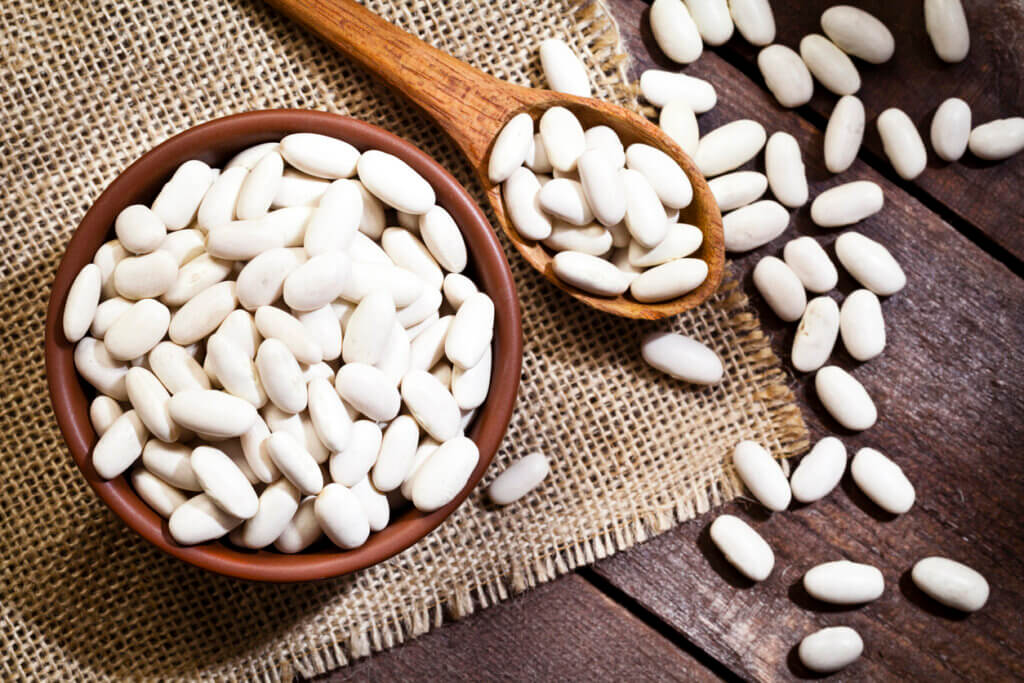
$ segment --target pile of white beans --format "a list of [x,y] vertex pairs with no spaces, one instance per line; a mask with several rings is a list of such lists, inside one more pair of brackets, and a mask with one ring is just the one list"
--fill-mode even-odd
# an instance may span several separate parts
[[[824,135],[824,165],[834,175],[848,170],[859,153],[865,129],[865,108],[855,95],[862,82],[851,56],[878,65],[891,59],[896,43],[888,27],[869,13],[847,5],[832,6],[820,17],[824,35],[805,35],[797,51],[775,43],[775,22],[768,0],[655,0],[650,11],[651,30],[661,50],[673,61],[687,65],[700,57],[705,43],[718,46],[729,40],[736,28],[749,43],[764,47],[757,60],[766,85],[783,107],[798,107],[810,101],[815,79],[839,97]],[[905,273],[885,246],[856,231],[847,231],[834,242],[838,261],[861,286],[838,304],[827,294],[837,286],[839,271],[821,245],[811,236],[788,241],[780,257],[764,256],[754,268],[753,283],[778,318],[798,324],[790,359],[797,372],[815,372],[814,387],[823,405],[842,427],[852,431],[867,430],[878,420],[877,408],[863,385],[847,371],[827,364],[838,338],[855,361],[865,362],[882,354],[887,340],[880,298],[894,295],[906,285]],[[790,212],[808,203],[809,190],[798,142],[784,131],[769,136],[762,125],[752,120],[733,121],[701,137],[696,116],[713,108],[718,98],[712,83],[684,74],[650,69],[641,75],[640,90],[646,100],[660,110],[658,124],[696,161],[722,212],[726,249],[734,253],[757,249],[785,233]],[[769,510],[786,511],[794,497],[802,505],[822,499],[836,487],[847,469],[847,449],[837,437],[825,436],[806,454],[788,480],[778,462],[759,444],[745,440],[734,448],[733,465],[747,489]],[[957,161],[967,150],[983,160],[1001,160],[1024,150],[1024,117],[1011,117],[972,127],[970,105],[956,97],[941,103],[932,120],[930,139],[935,152],[943,161]],[[640,344],[643,357],[653,367],[677,379],[697,384],[715,384],[724,376],[721,360],[707,347],[683,335],[659,332],[647,335]],[[927,557],[913,566],[912,579],[921,590],[945,606],[967,612],[981,609],[990,594],[986,579],[968,566],[944,557]],[[898,464],[874,448],[860,448],[850,462],[851,479],[876,506],[893,516],[907,512],[915,502],[915,489]],[[817,565],[804,575],[804,587],[813,598],[832,604],[864,604],[883,595],[885,580],[878,568],[845,560]],[[734,515],[720,515],[710,526],[711,540],[740,572],[756,583],[768,578],[775,564],[771,547],[752,527]],[[810,219],[821,228],[836,228],[856,224],[883,209],[883,191],[877,183],[855,179],[820,193],[810,205]],[[876,119],[885,154],[901,179],[912,180],[925,170],[928,154],[914,122],[899,108],[887,108]],[[838,671],[860,657],[864,646],[859,634],[847,626],[826,628],[805,637],[797,650],[802,663],[814,672]],[[963,61],[969,50],[969,32],[960,0],[924,0],[925,25],[938,57],[949,63]],[[540,55],[551,88],[584,96],[591,92],[569,48],[547,44]],[[765,173],[735,170],[754,158],[763,148]],[[769,188],[776,200],[760,199]]]
[[325,534],[337,547],[354,549],[388,524],[392,506],[407,500],[422,512],[446,505],[464,486],[479,461],[478,449],[463,432],[489,392],[495,305],[463,272],[469,256],[460,230],[427,181],[401,159],[375,149],[361,152],[343,140],[300,132],[240,152],[219,171],[198,160],[184,162],[149,206],[131,205],[118,214],[114,227],[117,238],[104,244],[73,281],[64,310],[63,328],[80,375],[98,391],[89,413],[99,438],[91,457],[96,471],[107,480],[127,472],[138,495],[169,522],[170,535],[181,544],[199,544],[228,534],[235,545],[297,553]]

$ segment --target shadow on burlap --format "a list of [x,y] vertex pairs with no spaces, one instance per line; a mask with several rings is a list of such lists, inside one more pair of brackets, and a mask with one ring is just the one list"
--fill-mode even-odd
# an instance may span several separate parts
[[[283,678],[319,673],[403,640],[659,533],[738,494],[739,484],[727,463],[729,450],[741,438],[756,438],[784,458],[806,446],[806,430],[778,364],[742,293],[731,277],[708,305],[660,325],[621,320],[578,306],[529,269],[506,243],[522,302],[525,348],[521,388],[515,416],[486,483],[512,459],[538,448],[552,457],[553,472],[542,488],[514,506],[496,512],[484,504],[480,488],[440,529],[396,558],[351,577],[305,585],[257,585],[211,575],[164,556],[124,528],[87,488],[63,446],[46,394],[42,335],[49,284],[71,231],[106,184],[142,152],[184,128],[229,113],[263,108],[304,107],[347,113],[389,128],[434,154],[482,199],[466,165],[438,130],[339,56],[261,5],[242,0],[142,3],[13,0],[1,9],[0,70],[5,121],[0,133],[1,314],[4,325],[0,363],[0,528],[6,543],[0,565],[0,672],[3,678],[47,677],[74,680],[135,677]],[[544,37],[562,36],[583,56],[599,96],[635,107],[616,27],[601,5],[541,0],[369,1],[375,12],[499,78],[540,86],[535,48]],[[697,388],[660,376],[639,361],[638,339],[657,326],[681,330],[712,346],[724,359],[727,379],[715,388]]]

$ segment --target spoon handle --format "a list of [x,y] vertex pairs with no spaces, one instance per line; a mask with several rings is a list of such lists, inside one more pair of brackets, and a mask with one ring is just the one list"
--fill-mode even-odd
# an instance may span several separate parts
[[534,101],[537,97],[528,89],[499,80],[431,46],[391,24],[352,0],[266,0],[268,4],[306,28],[377,76],[393,89],[412,100],[437,122],[460,147],[473,165],[480,169],[484,163],[492,140],[513,112]]

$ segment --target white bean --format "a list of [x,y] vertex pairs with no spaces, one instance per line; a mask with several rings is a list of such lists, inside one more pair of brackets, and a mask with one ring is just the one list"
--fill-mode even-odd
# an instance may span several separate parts
[[153,299],[143,299],[136,302],[111,325],[104,336],[104,343],[111,356],[118,360],[131,360],[145,355],[160,342],[168,331],[171,315],[167,307]]
[[224,439],[239,436],[247,431],[257,419],[258,415],[254,406],[248,402],[224,392],[215,390],[185,390],[172,395],[168,403],[171,417],[179,426],[211,437]]
[[884,196],[880,186],[872,181],[854,181],[832,187],[816,197],[811,206],[811,219],[817,226],[830,228],[849,225],[860,221],[880,211],[884,202]]
[[749,579],[756,582],[765,580],[770,574],[774,566],[774,554],[771,548],[757,532],[744,521],[734,515],[724,514],[716,518],[710,526],[709,532],[711,540],[733,566]]
[[725,245],[726,250],[733,252],[742,252],[755,249],[773,240],[784,232],[789,225],[790,215],[784,206],[773,200],[761,200],[727,213],[722,219]]
[[436,261],[447,271],[457,273],[462,272],[466,268],[468,258],[466,245],[460,229],[450,214],[442,206],[434,206],[419,219],[419,229],[423,243]]
[[486,348],[492,343],[495,307],[489,296],[483,293],[476,293],[467,298],[456,314],[445,341],[445,353],[450,361],[465,368],[473,367],[481,359]]
[[508,466],[491,484],[488,489],[488,494],[493,503],[497,505],[508,505],[518,500],[540,485],[550,472],[550,466],[547,458],[542,452],[534,452],[517,460]]
[[332,361],[341,357],[343,341],[341,326],[331,306],[329,304],[314,310],[300,313],[296,316],[306,330],[309,336],[320,348],[324,361]]
[[840,313],[840,330],[845,349],[858,361],[867,361],[879,355],[885,347],[886,338],[884,321],[880,304],[876,295],[868,290],[860,289],[851,293],[843,302]]
[[843,51],[827,38],[819,34],[809,34],[802,38],[799,47],[801,57],[811,73],[825,88],[838,95],[852,95],[860,89],[861,83],[860,75],[852,61]]
[[822,294],[834,289],[838,281],[838,271],[825,251],[814,238],[806,236],[792,240],[785,245],[783,252],[783,257],[786,263],[796,275],[807,290],[816,293]]
[[376,421],[390,421],[398,414],[401,398],[398,391],[382,371],[370,365],[359,363],[345,363],[336,374],[335,387],[345,401],[359,412]]
[[261,158],[243,180],[236,202],[235,210],[237,217],[241,220],[249,220],[258,218],[267,214],[273,199],[278,191],[283,177],[284,165],[283,159],[278,151],[271,151]]
[[[567,178],[556,178],[544,185],[538,195],[539,205],[550,215],[576,226],[583,226],[592,223],[595,217],[587,198],[583,185],[578,181]],[[617,203],[621,198],[624,210],[625,199],[622,195],[621,187],[612,179],[612,186],[618,188],[619,197],[612,199]],[[603,156],[598,153],[599,161],[604,161]]]
[[621,169],[625,164],[625,149],[615,130],[605,125],[598,125],[585,130],[585,144],[586,150],[598,150],[603,152],[612,166],[616,169]]
[[894,37],[885,24],[866,11],[849,5],[838,5],[828,8],[821,16],[821,24],[824,32],[832,42],[845,52],[873,64],[882,64],[892,57],[895,47]]
[[924,0],[925,26],[937,55],[945,62],[954,63],[963,61],[969,52],[970,38],[966,17],[960,0]]
[[93,400],[90,405],[90,421],[98,437],[102,435],[118,417],[120,417],[124,412],[119,403],[112,398],[103,394],[99,394]]
[[674,378],[696,384],[707,385],[716,384],[721,381],[724,373],[723,363],[718,355],[712,350],[694,339],[679,334],[664,332],[654,332],[645,336],[641,343],[641,353],[644,360],[652,367]]
[[370,531],[375,532],[384,529],[388,524],[390,517],[390,508],[388,497],[375,489],[367,476],[354,485],[350,490],[358,499],[368,522]]
[[140,457],[148,435],[146,428],[134,410],[129,410],[116,419],[98,440],[93,450],[92,457],[93,464],[98,474],[106,479],[111,479],[118,476],[129,468]]
[[270,401],[286,412],[297,413],[305,410],[307,403],[307,389],[298,362],[285,344],[279,340],[271,338],[263,341],[257,352],[255,363],[266,394]]
[[668,228],[668,219],[658,194],[644,175],[639,171],[632,169],[624,169],[619,172],[620,180],[625,190],[626,198],[625,224],[633,238],[644,247],[652,248],[665,239]]
[[207,253],[202,253],[187,262],[178,271],[173,283],[161,297],[161,301],[170,306],[182,306],[201,292],[209,287],[222,281],[232,272],[232,261],[214,258]]
[[549,159],[554,169],[565,173],[574,170],[578,159],[585,150],[585,133],[577,118],[567,108],[556,106],[547,110],[540,119],[539,130]]
[[754,157],[765,145],[767,138],[766,131],[762,125],[752,120],[744,119],[728,123],[710,132],[701,138],[694,160],[703,175],[710,177],[720,175],[742,165]]
[[661,150],[651,146],[637,143],[630,145],[626,152],[626,162],[628,167],[642,173],[664,206],[670,209],[680,209],[689,205],[692,199],[692,187],[688,177],[674,159]]
[[787,508],[791,500],[791,493],[788,481],[780,465],[764,448],[754,441],[745,440],[738,443],[733,452],[733,463],[739,477],[759,502],[770,510],[781,511]]
[[224,389],[230,393],[249,402],[258,409],[266,403],[267,397],[255,364],[243,349],[223,335],[215,334],[208,339],[206,352],[215,370],[216,378]]
[[244,166],[236,166],[225,169],[214,181],[204,196],[197,213],[197,226],[203,233],[207,233],[213,228],[231,222],[235,217],[235,209],[242,186],[249,172]]
[[821,629],[805,637],[801,642],[798,649],[798,655],[802,664],[812,671],[820,673],[830,673],[841,670],[859,658],[863,651],[863,641],[855,630],[846,626],[836,626]]
[[136,492],[142,500],[164,518],[169,518],[178,507],[189,499],[180,491],[149,472],[144,467],[135,466],[130,475],[131,483]]
[[281,552],[290,554],[300,552],[314,543],[323,533],[315,514],[315,506],[316,498],[311,496],[306,498],[301,502],[297,511],[282,533],[274,543],[274,547]]
[[181,435],[180,427],[172,420],[168,408],[169,393],[153,373],[142,367],[133,367],[126,376],[126,387],[130,403],[136,414],[151,434],[161,440],[167,442],[177,441]]
[[277,467],[271,458],[267,450],[265,441],[271,434],[269,427],[262,417],[258,416],[252,426],[239,437],[239,442],[244,458],[257,479],[265,483],[270,483],[278,479],[281,475]]
[[332,481],[348,486],[353,486],[367,474],[376,462],[382,442],[382,433],[379,425],[367,420],[358,420],[352,424],[350,439],[345,449],[331,456],[329,468]]
[[[581,155],[578,161],[578,169],[584,200],[582,204],[592,210],[591,220],[583,220],[581,224],[590,223],[595,217],[602,225],[612,225],[621,222],[626,212],[626,199],[623,186],[618,176],[618,170],[608,158],[608,154],[600,150],[588,150]],[[547,210],[544,199],[549,188],[558,183],[574,181],[559,179],[547,184],[540,192],[540,203]],[[558,211],[550,211],[557,217],[572,221]],[[587,218],[584,211],[580,218]]]
[[225,171],[229,170],[236,167],[240,167],[248,171],[252,169],[265,155],[273,151],[278,151],[280,147],[280,142],[273,141],[258,144],[243,150],[230,159],[225,166]]
[[[441,442],[455,437],[459,432],[460,411],[455,399],[446,387],[427,371],[421,370],[412,370],[401,381],[401,395],[405,405],[415,419],[429,435]],[[478,363],[483,361],[483,353]]]
[[159,250],[144,255],[125,258],[118,263],[113,273],[113,284],[118,294],[127,299],[134,300],[157,297],[168,291],[175,282],[178,274],[178,268],[176,260],[170,253]]
[[177,489],[189,492],[196,492],[201,491],[202,487],[192,468],[191,459],[192,447],[177,443],[166,443],[156,439],[149,439],[142,450],[142,464],[150,472]]
[[539,132],[534,134],[533,139],[533,143],[528,151],[525,163],[528,169],[538,174],[545,173],[551,173],[553,169],[544,146],[542,137]]
[[616,296],[625,292],[629,285],[629,280],[613,265],[604,259],[585,253],[574,251],[563,251],[555,255],[552,264],[554,273],[561,280],[575,287],[599,296]]
[[972,153],[980,159],[989,160],[1001,160],[1019,153],[1024,147],[1024,117],[1013,117],[994,120],[978,126],[971,131],[969,138],[969,147]]
[[607,229],[597,224],[581,227],[568,224],[561,221],[555,221],[551,235],[543,241],[544,245],[557,252],[573,251],[595,256],[605,255],[611,248],[613,243],[612,233]]
[[314,207],[301,206],[278,209],[256,219],[234,221],[211,229],[207,238],[207,249],[210,255],[219,258],[233,260],[249,260],[263,252],[278,247],[302,247],[306,226],[314,212]]
[[306,227],[303,242],[306,254],[313,256],[347,248],[352,242],[359,229],[359,223],[364,211],[363,191],[357,181],[341,179],[331,183],[322,196]]
[[299,319],[278,308],[268,305],[259,307],[256,311],[254,319],[257,330],[265,339],[278,339],[285,345],[297,361],[309,364],[319,363],[323,358],[323,353],[316,341]]
[[179,277],[183,266],[205,253],[205,235],[197,229],[184,229],[176,232],[168,233],[159,246],[159,250],[167,252],[173,256],[179,268]]
[[386,492],[399,488],[411,469],[419,440],[419,427],[415,419],[407,415],[401,415],[393,420],[384,431],[380,448],[372,474],[372,483],[379,491]]
[[713,109],[717,101],[717,95],[715,89],[708,81],[681,73],[653,69],[644,71],[640,80],[641,93],[654,107],[664,107],[674,100],[681,100],[686,102],[697,115]]
[[285,479],[281,479],[265,487],[258,499],[258,511],[239,528],[239,539],[244,547],[256,549],[269,546],[282,534],[298,510],[301,495],[297,488]]
[[336,251],[314,256],[291,271],[284,280],[282,290],[284,302],[295,311],[310,311],[326,306],[339,296],[349,275],[349,258],[345,253]]
[[407,328],[412,327],[437,314],[443,301],[443,296],[440,289],[426,287],[419,298],[410,304],[398,310],[396,314],[396,319],[400,325]]
[[173,342],[182,345],[187,345],[198,341],[212,333],[235,308],[237,304],[234,281],[224,281],[209,287],[198,294],[177,310],[171,318],[167,334]]
[[541,64],[548,85],[553,91],[584,97],[591,97],[591,88],[588,75],[580,59],[564,41],[554,38],[550,38],[541,43],[539,51]]
[[67,340],[72,343],[79,341],[89,330],[97,311],[100,299],[102,287],[102,273],[98,265],[91,263],[82,268],[74,280],[68,292],[63,311],[62,325],[64,334]]
[[183,163],[175,172],[172,177],[163,187],[155,199],[151,208],[163,222],[167,230],[173,231],[184,228],[191,223],[207,190],[214,180],[214,173],[208,165],[199,160],[191,160]]
[[[465,369],[459,366],[454,366],[450,381],[451,392],[460,410],[472,410],[482,405],[489,391],[492,366],[492,351],[488,346],[482,359],[471,368]],[[441,382],[442,386],[448,386],[448,383]]]
[[324,487],[322,472],[317,462],[300,441],[291,433],[284,431],[276,431],[266,438],[265,446],[270,457],[285,478],[289,481],[305,495],[317,495]]
[[434,189],[424,178],[404,161],[393,155],[377,150],[369,150],[360,156],[357,167],[360,179],[367,190],[386,204],[404,212],[418,215],[426,212],[435,204],[436,198]]
[[877,420],[877,409],[870,396],[860,382],[844,370],[836,366],[826,366],[819,369],[815,377],[815,388],[821,402],[831,415],[845,428],[856,431],[862,431],[874,425]]
[[988,583],[980,573],[964,564],[947,558],[934,556],[925,558],[915,563],[911,573],[912,580],[921,590],[937,601],[949,607],[965,612],[973,612],[982,608],[987,601],[990,591]]
[[857,232],[851,231],[839,236],[835,243],[837,257],[846,270],[863,286],[879,296],[888,296],[901,290],[906,285],[906,276],[899,264],[883,245]]
[[729,0],[730,12],[736,28],[749,43],[756,46],[764,46],[774,42],[776,30],[774,17],[769,0]]
[[113,275],[117,265],[124,259],[129,256],[129,252],[115,239],[101,245],[94,256],[93,261],[100,269],[102,284],[102,298],[106,299],[117,295]]
[[158,248],[166,237],[167,231],[161,219],[154,212],[144,205],[136,204],[127,207],[120,212],[115,221],[115,232],[119,241],[127,250],[136,254],[146,254]]
[[726,212],[748,205],[760,198],[768,188],[768,179],[764,174],[753,171],[737,171],[716,177],[708,182],[708,186],[711,191],[720,210]]
[[795,208],[802,206],[807,202],[809,193],[806,176],[806,172],[798,143],[792,135],[782,132],[776,132],[768,139],[765,149],[765,166],[768,183],[777,200],[786,207]]
[[727,0],[686,0],[686,4],[704,42],[710,45],[717,46],[726,43],[733,34],[734,28],[728,5]]
[[846,448],[838,438],[830,436],[821,439],[815,445],[801,460],[790,478],[790,486],[794,498],[801,503],[808,503],[819,500],[829,494],[839,483],[846,468]]
[[242,523],[242,519],[235,517],[222,509],[206,494],[201,494],[191,498],[177,507],[171,515],[168,522],[170,534],[175,541],[183,545],[195,545],[220,538]]
[[703,241],[703,233],[695,226],[687,224],[671,223],[664,240],[653,248],[647,249],[634,240],[630,242],[628,250],[629,262],[636,267],[645,268],[652,267],[691,255],[699,248]]
[[882,573],[876,568],[870,565],[841,560],[820,564],[807,571],[803,578],[804,588],[811,597],[832,604],[849,605],[870,602],[880,597],[884,590],[884,579]]
[[[492,146],[488,164],[488,177],[493,184],[503,183],[514,171],[525,163],[533,136],[533,121],[528,113],[520,113],[511,118],[498,134]],[[542,62],[544,61],[545,45],[549,43],[564,47],[564,43],[553,39],[542,44],[541,50]]]
[[820,296],[809,301],[796,331],[793,342],[791,356],[793,367],[800,372],[810,372],[816,370],[826,363],[833,349],[839,330],[839,308],[834,300],[826,296]]
[[293,133],[282,138],[280,145],[280,154],[288,163],[303,172],[315,176],[328,179],[349,178],[355,174],[359,153],[357,149],[345,141],[325,135],[310,133]]
[[768,88],[783,107],[790,108],[801,106],[809,102],[813,93],[813,83],[810,72],[799,54],[787,46],[776,44],[772,44],[762,49],[757,56],[757,64]]
[[127,392],[125,386],[125,377],[131,367],[125,362],[117,360],[111,356],[104,343],[90,337],[83,337],[76,346],[74,354],[74,364],[80,375],[100,392],[118,401],[127,401]]
[[650,7],[649,20],[655,41],[668,58],[677,63],[686,64],[694,62],[701,56],[703,49],[703,42],[697,26],[685,4],[680,0],[655,0]]
[[365,542],[370,532],[368,519],[357,496],[344,486],[332,483],[327,485],[317,496],[314,508],[317,520],[324,532],[335,545],[347,549],[359,547]]
[[781,260],[773,256],[766,256],[759,261],[753,272],[753,282],[767,304],[780,319],[787,322],[798,320],[804,313],[807,301],[803,285],[791,268]]
[[660,128],[681,147],[688,156],[693,157],[696,153],[699,143],[699,130],[695,113],[689,102],[684,99],[673,99],[664,106],[659,113],[658,123]]
[[912,180],[922,173],[927,163],[927,153],[920,135],[914,123],[906,113],[897,108],[888,108],[877,117],[877,128],[882,141],[884,151],[897,173],[905,180]]
[[933,118],[930,130],[930,136],[933,147],[936,153],[941,159],[951,162],[960,159],[966,150],[971,130],[971,111],[969,105],[961,99],[952,97],[945,100],[937,109]]
[[193,450],[190,460],[193,471],[207,496],[220,507],[233,516],[242,519],[248,519],[254,516],[258,509],[258,496],[244,474],[232,460],[222,451],[216,448],[205,446],[200,446]]
[[117,296],[105,300],[97,306],[88,333],[96,339],[103,339],[106,333],[116,320],[123,314],[133,306],[134,302],[128,300]]
[[456,497],[468,480],[479,460],[479,452],[475,443],[464,436],[459,436],[443,443],[432,453],[420,467],[412,484],[412,501],[416,508],[424,512],[431,512],[443,507]]
[[833,174],[838,174],[848,169],[854,161],[860,148],[865,128],[865,111],[862,102],[852,94],[840,98],[833,109],[826,128],[824,140],[824,156],[826,168]]
[[149,366],[165,387],[173,394],[187,390],[210,390],[210,383],[209,378],[198,363],[185,348],[169,341],[158,343],[148,354]]
[[527,239],[542,240],[550,235],[552,227],[551,221],[541,209],[539,195],[542,187],[536,176],[528,168],[519,168],[514,171],[504,183],[502,195],[511,221],[519,233]]
[[633,279],[630,285],[630,291],[634,298],[643,303],[658,302],[679,297],[699,287],[707,277],[709,267],[705,261],[694,258],[682,258],[651,268]]
[[854,457],[851,463],[851,472],[854,482],[878,506],[889,513],[897,515],[907,512],[914,504],[916,496],[914,488],[902,470],[897,464],[880,452],[871,448],[861,448]]
[[382,235],[381,242],[385,252],[397,266],[413,272],[431,287],[438,289],[442,286],[444,275],[439,265],[423,242],[409,231],[399,228],[387,228]]

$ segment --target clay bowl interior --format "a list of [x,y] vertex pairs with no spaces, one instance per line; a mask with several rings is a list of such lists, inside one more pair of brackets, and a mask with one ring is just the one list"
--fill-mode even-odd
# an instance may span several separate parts
[[554,252],[536,241],[522,237],[508,218],[500,188],[487,180],[485,168],[481,179],[488,191],[488,196],[506,234],[524,258],[545,276],[547,280],[576,299],[606,313],[637,319],[659,319],[679,314],[702,304],[717,290],[723,277],[725,254],[721,214],[705,179],[689,156],[670,138],[647,120],[628,110],[606,103],[551,92],[550,101],[537,102],[511,114],[509,118],[522,111],[531,115],[537,125],[546,110],[556,105],[570,109],[585,129],[599,125],[610,126],[619,136],[625,148],[637,142],[665,150],[684,170],[693,187],[693,198],[690,204],[681,210],[678,221],[694,225],[700,229],[704,237],[701,246],[691,257],[705,261],[709,268],[708,276],[700,286],[678,298],[656,303],[641,303],[632,298],[628,292],[617,297],[596,296],[565,283],[553,273]]
[[[517,394],[522,356],[520,313],[515,285],[499,241],[482,212],[462,186],[434,160],[408,142],[371,124],[334,114],[303,110],[270,110],[233,115],[191,128],[154,148],[117,177],[92,206],[73,235],[53,282],[46,324],[45,352],[49,387],[56,418],[74,460],[93,489],[123,522],[162,550],[190,564],[225,575],[252,580],[280,582],[304,581],[339,576],[376,564],[417,542],[446,519],[466,498],[485,473],[506,430]],[[166,522],[136,495],[124,476],[108,481],[101,478],[92,467],[90,453],[97,439],[88,417],[88,406],[96,392],[78,376],[73,363],[73,346],[64,339],[61,323],[62,311],[71,282],[82,267],[90,262],[99,246],[113,237],[113,221],[123,208],[134,203],[150,203],[162,185],[180,164],[194,157],[218,168],[237,152],[256,143],[277,140],[291,132],[315,132],[344,139],[360,149],[377,148],[402,158],[431,183],[437,194],[437,202],[450,212],[464,233],[470,257],[468,273],[495,302],[494,359],[490,392],[466,434],[479,446],[480,460],[465,488],[448,505],[427,515],[411,508],[394,512],[389,527],[371,535],[362,547],[344,552],[323,539],[302,553],[289,555],[270,550],[239,549],[225,540],[190,547],[180,546],[170,536]]]

